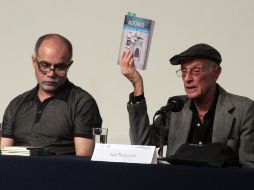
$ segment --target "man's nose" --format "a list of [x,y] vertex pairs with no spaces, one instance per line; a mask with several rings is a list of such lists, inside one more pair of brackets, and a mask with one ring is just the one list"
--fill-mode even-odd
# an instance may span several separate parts
[[185,72],[187,73],[182,77],[184,81],[189,81],[193,80],[193,77],[190,71],[187,71],[189,72]]
[[50,67],[50,72],[49,70],[47,74],[50,78],[51,77],[55,75],[55,71],[54,67],[52,67],[54,68]]

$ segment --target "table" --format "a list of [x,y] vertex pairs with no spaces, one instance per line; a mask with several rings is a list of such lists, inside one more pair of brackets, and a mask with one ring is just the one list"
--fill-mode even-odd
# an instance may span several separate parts
[[121,163],[101,162],[90,161],[89,157],[63,156],[33,156],[29,157],[15,156],[0,156],[0,189],[6,190],[12,189],[55,190],[75,189],[94,190],[100,189],[107,190],[136,190],[147,190],[152,189],[157,190],[161,189],[166,190],[166,189],[187,190],[191,189],[195,190],[240,189],[254,189],[254,169],[225,168],[207,168],[201,167],[175,166],[164,164],[153,165]]

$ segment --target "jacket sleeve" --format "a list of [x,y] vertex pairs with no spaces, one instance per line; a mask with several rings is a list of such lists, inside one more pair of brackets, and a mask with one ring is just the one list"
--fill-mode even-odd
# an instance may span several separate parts
[[254,167],[254,104],[253,100],[250,104],[246,105],[246,106],[242,114],[240,137],[239,150],[239,160],[242,165],[246,167]]
[[[135,104],[131,104],[129,103],[127,104],[127,108],[129,115],[130,130],[129,131],[130,136],[131,144],[140,145],[151,145],[160,146],[161,139],[160,138],[160,125],[159,118],[156,119],[155,124],[156,125],[150,125],[148,113],[147,115],[147,107],[146,102],[147,101],[143,100],[142,101]],[[167,137],[167,130],[165,130],[165,137]],[[164,140],[165,144],[168,141]]]

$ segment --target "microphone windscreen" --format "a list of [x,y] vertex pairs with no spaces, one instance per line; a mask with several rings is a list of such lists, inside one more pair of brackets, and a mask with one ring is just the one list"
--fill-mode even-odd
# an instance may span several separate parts
[[173,112],[177,112],[181,111],[184,105],[184,103],[182,99],[183,98],[181,98],[178,96],[172,96],[174,97],[170,97],[168,100],[167,104],[170,105],[174,105],[171,107],[171,111]]

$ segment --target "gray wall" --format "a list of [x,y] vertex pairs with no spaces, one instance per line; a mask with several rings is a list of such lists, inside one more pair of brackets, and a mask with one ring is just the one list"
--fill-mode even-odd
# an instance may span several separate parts
[[5,109],[10,100],[19,94],[34,87],[36,83],[31,62],[34,44],[38,37],[46,33],[60,33],[72,41],[74,48],[74,62],[69,72],[69,79],[92,94],[97,101],[104,121],[102,126],[109,128],[109,143],[129,143],[128,128],[128,117],[126,109],[126,104],[128,100],[128,95],[132,90],[131,84],[121,75],[117,60],[124,15],[129,11],[135,12],[138,16],[156,20],[148,64],[146,71],[141,71],[145,84],[145,94],[147,99],[149,115],[152,118],[154,112],[167,102],[168,97],[184,93],[181,79],[175,75],[175,71],[178,67],[171,66],[168,61],[170,57],[196,43],[205,42],[215,47],[221,52],[223,59],[222,65],[223,71],[218,82],[228,91],[254,99],[254,92],[253,88],[254,78],[253,72],[254,68],[254,63],[252,63],[254,46],[254,26],[253,22],[254,14],[254,1],[250,0],[116,0],[101,1],[97,0],[22,0],[0,0],[0,37],[1,41],[0,45],[1,53],[0,59],[1,69],[0,82],[1,88],[0,111],[0,118],[2,118]]

